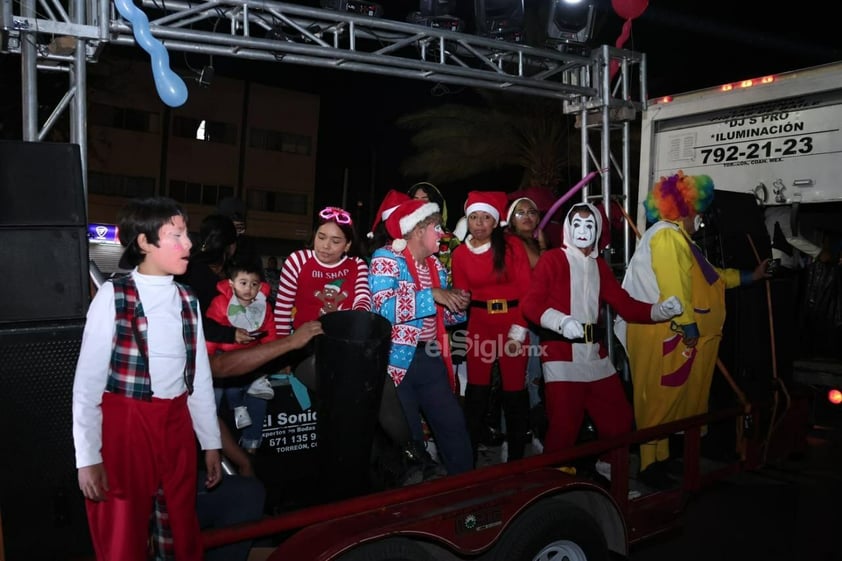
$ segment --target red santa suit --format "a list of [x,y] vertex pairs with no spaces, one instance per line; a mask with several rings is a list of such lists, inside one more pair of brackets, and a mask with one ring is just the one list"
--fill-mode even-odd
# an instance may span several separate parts
[[[503,391],[516,391],[525,389],[526,354],[522,352],[513,357],[502,352],[502,346],[509,338],[525,342],[527,330],[526,321],[520,310],[520,301],[530,283],[531,269],[526,251],[521,241],[509,234],[505,234],[506,244],[506,256],[503,275],[499,275],[493,268],[493,253],[490,242],[479,248],[470,246],[470,237],[453,251],[452,270],[454,287],[470,291],[472,299],[466,335],[469,348],[466,358],[469,384],[489,385],[491,380],[491,366],[495,358],[499,360]],[[489,306],[494,307],[493,300],[499,300],[501,309],[505,306],[506,312],[489,311]]]
[[[606,262],[600,257],[597,245],[602,229],[602,216],[592,204],[584,203],[572,207],[563,224],[564,247],[543,252],[534,270],[532,282],[521,304],[525,317],[544,328],[540,337],[543,350],[542,367],[545,384],[545,400],[549,426],[544,448],[548,452],[561,450],[574,445],[587,410],[601,438],[608,438],[632,430],[632,409],[628,402],[620,379],[602,343],[605,331],[600,322],[600,312],[605,301],[625,317],[634,316],[638,322],[651,323],[652,304],[634,300],[623,290]],[[594,243],[588,255],[573,244],[571,218],[577,211],[586,209],[591,212],[596,224]],[[569,316],[584,326],[584,337],[571,340],[562,337],[563,323]]]

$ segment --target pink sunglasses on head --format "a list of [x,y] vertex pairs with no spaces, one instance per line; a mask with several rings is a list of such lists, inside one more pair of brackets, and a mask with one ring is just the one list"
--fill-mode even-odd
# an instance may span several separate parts
[[330,207],[330,206],[323,209],[319,212],[319,217],[325,220],[334,220],[339,224],[352,224],[352,220],[350,214],[343,209],[336,207]]

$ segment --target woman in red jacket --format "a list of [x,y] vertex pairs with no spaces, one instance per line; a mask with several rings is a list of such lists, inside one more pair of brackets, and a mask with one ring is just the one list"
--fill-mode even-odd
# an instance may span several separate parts
[[498,361],[502,379],[503,407],[507,430],[508,460],[523,458],[528,428],[529,403],[525,385],[527,355],[524,348],[528,338],[528,328],[519,307],[520,300],[530,282],[531,270],[528,257],[522,243],[504,230],[507,196],[504,192],[471,191],[464,206],[469,233],[464,242],[453,251],[452,264],[453,287],[470,291],[471,299],[467,329],[464,342],[467,346],[467,384],[465,394],[465,412],[475,456],[480,438],[491,388],[491,373],[494,360]]

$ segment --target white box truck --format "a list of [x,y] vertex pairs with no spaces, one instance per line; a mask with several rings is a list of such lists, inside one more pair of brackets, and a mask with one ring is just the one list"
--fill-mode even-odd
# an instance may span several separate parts
[[[762,208],[769,239],[773,240],[772,257],[784,260],[784,264],[796,269],[805,267],[825,249],[824,259],[830,254],[839,274],[838,253],[842,230],[842,61],[651,100],[642,116],[639,184],[636,222],[641,232],[646,226],[642,202],[657,179],[683,170],[688,175],[710,175],[717,190],[751,194]],[[794,380],[819,388],[842,387],[842,362],[838,349],[835,353],[796,353],[793,363]],[[820,296],[842,311],[842,293],[838,293]],[[830,318],[829,329],[842,334],[842,312],[837,319]],[[779,251],[779,244],[789,245],[788,252]],[[842,409],[836,414],[842,422]],[[766,255],[769,248],[759,248]]]

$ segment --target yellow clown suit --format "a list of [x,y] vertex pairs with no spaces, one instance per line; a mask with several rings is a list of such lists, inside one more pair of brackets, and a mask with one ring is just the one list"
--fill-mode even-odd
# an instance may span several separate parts
[[[765,273],[765,261],[756,272],[717,268],[709,263],[690,237],[700,225],[701,214],[713,199],[713,184],[709,176],[685,176],[680,170],[677,175],[661,179],[650,192],[645,205],[650,222],[658,221],[644,233],[629,264],[622,286],[635,298],[654,304],[669,295],[676,295],[682,303],[683,313],[667,323],[647,324],[627,323],[619,317],[614,330],[627,349],[632,376],[634,409],[637,428],[645,428],[703,413],[708,410],[708,400],[725,318],[725,289],[749,282]],[[669,458],[668,439],[641,444],[641,470]]]

